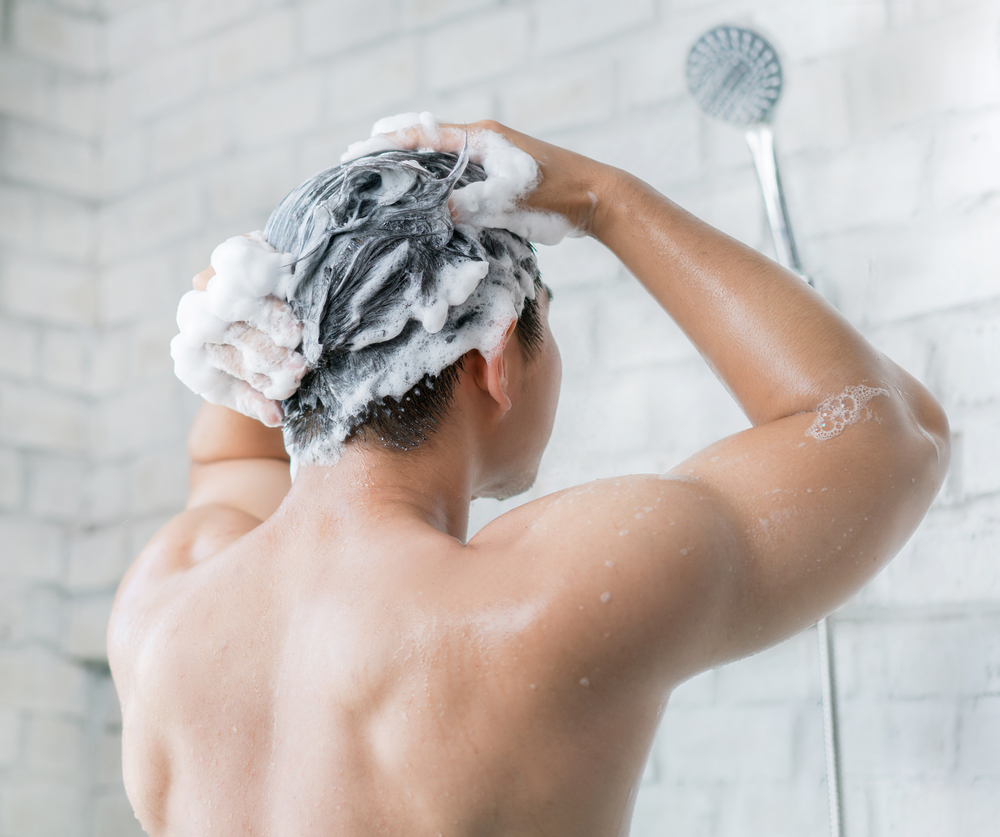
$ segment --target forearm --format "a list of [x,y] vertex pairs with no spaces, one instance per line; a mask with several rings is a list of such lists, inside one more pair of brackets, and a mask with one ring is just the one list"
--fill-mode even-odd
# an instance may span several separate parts
[[874,387],[899,384],[899,368],[872,348],[843,317],[800,279],[752,249],[700,221],[640,181],[622,172],[611,179],[607,194],[598,196],[603,208],[595,223],[594,235],[611,249],[678,323],[734,395],[754,424],[766,423],[796,413],[814,410],[820,402],[850,385],[867,384]]
[[288,461],[289,457],[285,451],[280,428],[269,428],[257,421],[227,408],[205,402],[201,407],[195,418],[188,437],[188,453],[194,466],[229,460],[266,458]]

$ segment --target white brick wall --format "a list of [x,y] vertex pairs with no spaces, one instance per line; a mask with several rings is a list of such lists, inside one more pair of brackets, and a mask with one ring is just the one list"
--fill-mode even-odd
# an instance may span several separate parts
[[[173,381],[166,352],[175,302],[220,239],[262,225],[274,204],[303,177],[329,164],[380,115],[425,108],[455,121],[492,117],[628,169],[739,239],[768,251],[770,244],[748,151],[738,132],[702,118],[683,86],[685,50],[706,28],[727,21],[753,25],[773,40],[784,61],[787,89],[774,125],[803,260],[825,294],[874,341],[930,385],[949,411],[957,444],[948,484],[917,535],[888,570],[833,619],[840,684],[848,836],[990,835],[1000,817],[1000,462],[1000,289],[1000,10],[992,0],[870,0],[860,3],[783,0],[617,0],[7,0],[0,30],[0,837],[108,837],[140,833],[121,790],[118,719],[101,662],[108,599],[131,556],[184,499],[183,436],[197,402]],[[705,443],[745,426],[745,420],[681,335],[608,254],[589,240],[571,240],[538,256],[556,296],[551,319],[565,359],[564,396],[535,494],[596,476],[667,468]],[[815,637],[807,633],[757,657],[696,678],[679,689],[668,708],[636,804],[634,835],[823,835],[827,818]],[[476,503],[474,527],[513,503]]]

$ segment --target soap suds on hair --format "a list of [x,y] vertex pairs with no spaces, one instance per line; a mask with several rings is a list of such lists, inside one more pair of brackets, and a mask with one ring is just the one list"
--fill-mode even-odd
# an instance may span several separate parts
[[829,440],[841,434],[846,427],[854,424],[863,419],[867,420],[873,416],[868,404],[876,396],[890,396],[889,390],[882,388],[873,388],[862,385],[847,386],[839,395],[828,398],[818,407],[815,419],[805,434],[820,441]]
[[[272,425],[283,423],[286,446],[296,463],[334,464],[345,440],[374,406],[387,398],[399,399],[427,376],[435,376],[473,349],[489,358],[502,349],[509,327],[520,315],[526,298],[534,299],[538,270],[528,239],[554,244],[573,229],[563,216],[520,209],[517,202],[539,181],[538,166],[532,158],[495,133],[470,133],[461,156],[430,151],[399,151],[386,133],[419,124],[430,139],[441,129],[430,114],[405,114],[378,122],[370,140],[352,146],[341,165],[315,175],[290,193],[273,213],[264,232],[230,238],[212,253],[213,276],[206,291],[190,291],[178,307],[179,334],[170,345],[179,379],[207,400],[236,409]],[[238,365],[253,387],[220,364],[220,357]],[[233,345],[238,354],[220,348]]]
[[[486,173],[486,179],[456,189],[451,197],[451,206],[456,222],[483,228],[499,228],[508,230],[530,241],[552,246],[576,231],[566,218],[558,214],[521,208],[519,203],[539,182],[541,176],[536,160],[498,134],[486,130],[467,133],[468,150],[471,160],[482,166]],[[389,149],[401,149],[403,144],[392,134],[419,125],[431,140],[438,138],[441,128],[431,113],[424,112],[403,114],[383,119],[375,124],[370,138],[351,145],[342,157],[343,162]]]
[[436,152],[384,151],[349,161],[312,177],[285,198],[269,219],[264,236],[274,246],[295,256],[296,291],[289,302],[302,325],[302,352],[310,369],[298,391],[284,401],[286,446],[301,463],[333,464],[346,437],[363,421],[369,409],[388,398],[399,399],[427,376],[435,376],[473,349],[489,358],[502,349],[509,326],[519,317],[526,298],[534,298],[538,269],[529,243],[503,229],[484,228],[455,220],[448,203],[455,190],[484,179],[487,173],[463,156]]

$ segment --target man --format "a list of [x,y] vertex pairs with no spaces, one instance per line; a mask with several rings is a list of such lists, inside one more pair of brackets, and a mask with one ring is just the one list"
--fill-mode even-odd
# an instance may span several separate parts
[[[662,476],[627,476],[556,493],[507,512],[465,543],[469,502],[476,495],[508,496],[530,485],[552,425],[559,380],[559,356],[546,324],[548,294],[539,292],[541,340],[532,351],[510,338],[494,352],[468,351],[458,366],[447,408],[418,444],[404,451],[370,433],[346,437],[337,464],[301,464],[292,484],[280,433],[222,407],[205,405],[190,433],[191,495],[187,508],[152,540],[122,583],[109,632],[110,660],[123,705],[125,782],[137,814],[149,834],[314,835],[627,835],[635,792],[661,712],[673,688],[700,671],[767,647],[819,620],[875,575],[912,533],[938,490],[948,465],[948,427],[940,407],[918,382],[878,352],[801,280],[686,213],[640,181],[620,171],[488,122],[469,131],[498,133],[537,161],[542,179],[525,200],[527,208],[559,214],[610,248],[681,326],[745,410],[754,428],[721,441]],[[462,151],[464,132],[415,127],[393,136],[396,147]]]

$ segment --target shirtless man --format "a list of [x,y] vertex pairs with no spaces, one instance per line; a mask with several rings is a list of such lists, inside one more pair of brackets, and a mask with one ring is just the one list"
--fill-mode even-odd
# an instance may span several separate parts
[[[946,473],[950,447],[946,417],[925,387],[873,348],[802,280],[685,212],[639,180],[621,171],[486,121],[469,130],[498,132],[538,161],[543,178],[526,204],[560,214],[611,249],[687,334],[747,413],[754,427],[713,445],[663,476],[624,476],[556,493],[508,511],[466,542],[469,503],[476,496],[508,496],[529,486],[551,430],[560,378],[559,354],[544,322],[549,299],[540,293],[543,340],[532,358],[516,339],[491,358],[469,352],[440,427],[418,448],[404,453],[371,441],[349,441],[335,467],[303,466],[292,483],[279,431],[222,407],[204,405],[190,433],[191,493],[187,507],[146,546],[121,585],[109,631],[109,657],[124,711],[124,783],[142,825],[150,835],[406,835],[627,835],[637,787],[657,725],[672,690],[694,674],[765,648],[811,625],[851,596],[896,553],[921,520]],[[428,137],[417,127],[399,133],[396,143],[460,151],[459,131]],[[835,424],[845,407],[859,407],[857,422]]]

